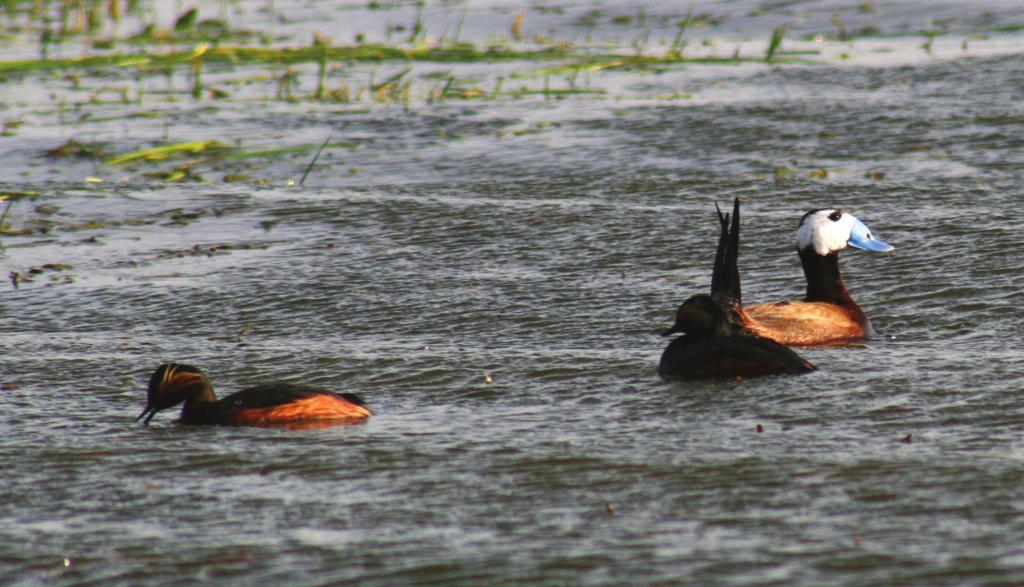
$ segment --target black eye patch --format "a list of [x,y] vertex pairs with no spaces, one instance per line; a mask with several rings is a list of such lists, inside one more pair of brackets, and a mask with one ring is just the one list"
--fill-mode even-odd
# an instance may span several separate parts
[[835,222],[839,221],[843,214],[844,213],[840,210],[834,210],[828,217],[828,219],[834,222]]

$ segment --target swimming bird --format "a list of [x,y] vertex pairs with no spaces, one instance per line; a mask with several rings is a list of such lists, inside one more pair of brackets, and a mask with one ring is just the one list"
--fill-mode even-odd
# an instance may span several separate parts
[[722,229],[713,270],[711,295],[699,294],[688,299],[678,308],[674,325],[662,335],[667,336],[682,332],[686,335],[673,339],[663,352],[659,364],[659,374],[664,378],[747,376],[806,373],[817,368],[787,347],[751,332],[743,326],[740,310],[740,286],[737,266],[738,244],[738,200],[736,201],[731,228],[729,215],[718,214]]
[[[838,262],[839,252],[850,246],[868,251],[881,252],[891,251],[894,247],[874,237],[870,229],[856,217],[838,208],[809,210],[802,218],[796,233],[797,248],[807,283],[806,297],[802,300],[784,301],[739,307],[738,311],[743,324],[749,331],[786,345],[805,346],[840,343],[864,339],[874,334],[870,321],[849,293],[841,275]],[[733,222],[738,218],[739,203],[734,203]],[[738,268],[734,265],[725,270],[738,275]],[[740,298],[738,289],[733,298],[738,307]],[[734,233],[738,239],[738,225]]]
[[339,394],[320,389],[284,383],[265,384],[245,389],[218,400],[209,377],[199,369],[190,365],[167,363],[159,366],[150,378],[145,409],[136,419],[148,424],[157,412],[184,403],[179,422],[184,424],[231,425],[255,425],[259,426],[290,425],[305,423],[354,423],[363,421],[373,414],[358,395],[345,393]]

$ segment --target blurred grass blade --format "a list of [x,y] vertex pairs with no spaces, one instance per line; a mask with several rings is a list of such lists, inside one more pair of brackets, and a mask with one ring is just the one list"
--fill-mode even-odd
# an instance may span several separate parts
[[785,28],[784,26],[779,26],[773,30],[769,45],[766,51],[765,58],[765,62],[771,62],[774,56],[781,44],[784,36]]
[[317,151],[314,157],[311,161],[307,167],[300,180],[299,185],[303,186],[306,179],[309,174],[315,165],[321,154],[329,142],[332,137],[329,135],[325,140]]

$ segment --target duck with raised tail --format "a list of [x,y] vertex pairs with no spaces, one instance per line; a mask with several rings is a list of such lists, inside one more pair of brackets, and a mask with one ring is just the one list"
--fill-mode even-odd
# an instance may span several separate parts
[[721,231],[712,278],[711,295],[701,294],[690,297],[678,308],[674,325],[663,334],[667,336],[682,332],[686,335],[673,339],[663,352],[659,364],[659,375],[669,379],[704,377],[743,377],[778,374],[799,374],[815,370],[814,366],[786,346],[753,333],[742,325],[739,275],[737,268],[739,229],[739,203],[737,199],[732,217],[718,212]]

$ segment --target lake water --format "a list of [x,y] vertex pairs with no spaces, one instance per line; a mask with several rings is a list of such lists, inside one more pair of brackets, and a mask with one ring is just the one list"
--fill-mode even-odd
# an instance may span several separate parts
[[[686,33],[693,54],[763,54],[773,26],[788,26],[783,49],[816,51],[803,63],[698,64],[593,70],[572,82],[595,93],[426,102],[421,94],[449,73],[483,89],[569,87],[564,75],[542,72],[556,62],[349,64],[331,75],[354,86],[411,68],[417,84],[408,103],[276,101],[274,80],[239,83],[258,68],[210,68],[209,83],[231,89],[231,99],[192,101],[187,69],[164,75],[83,73],[80,87],[57,72],[10,78],[0,88],[9,135],[0,139],[0,188],[39,196],[13,202],[6,222],[29,233],[1,237],[0,272],[32,278],[0,288],[0,583],[19,585],[180,584],[363,584],[1015,585],[1024,583],[1024,316],[1017,305],[1024,280],[1024,237],[1016,210],[1024,195],[1024,13],[1015,2],[933,3],[701,2],[694,11],[709,22]],[[896,249],[887,255],[848,251],[840,259],[848,285],[880,335],[862,346],[800,350],[821,369],[809,376],[671,383],[656,377],[665,329],[682,299],[708,289],[717,231],[714,204],[744,200],[741,268],[746,302],[799,298],[805,287],[794,245],[795,224],[808,209],[835,205],[855,214]],[[177,426],[170,410],[145,427],[135,423],[152,369],[171,360],[203,367],[223,395],[264,380],[286,380],[362,394],[376,415],[363,425],[306,430]],[[632,52],[645,35],[650,53],[663,52],[687,6],[584,1],[525,11],[522,45],[539,34]],[[386,23],[411,23],[417,7],[277,1],[272,23],[264,2],[198,3],[203,10],[307,44],[312,31],[327,31],[343,44],[360,32],[383,41]],[[71,140],[102,144],[110,156],[160,144],[213,138],[248,151],[317,145],[332,139],[302,187],[297,184],[315,151],[202,163],[187,183],[166,183],[145,174],[179,165],[117,166],[90,157],[53,159],[45,153]],[[433,35],[463,22],[462,39],[485,43],[509,32],[518,3],[430,3],[421,15]],[[833,15],[851,31],[874,25],[880,34],[841,42]],[[301,92],[315,88],[316,65],[298,67]],[[87,100],[122,87],[141,101]],[[11,48],[32,55],[35,46],[23,38]],[[186,91],[172,100],[160,88]]]

